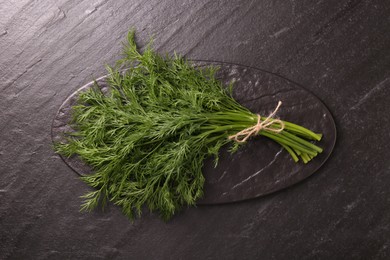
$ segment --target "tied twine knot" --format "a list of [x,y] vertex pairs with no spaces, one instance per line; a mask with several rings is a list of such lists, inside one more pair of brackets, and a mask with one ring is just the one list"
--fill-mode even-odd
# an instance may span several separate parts
[[[265,130],[276,133],[280,133],[284,128],[285,127],[284,122],[279,119],[277,119],[271,118],[275,115],[282,103],[283,102],[279,101],[277,106],[274,110],[266,119],[262,121],[260,116],[258,113],[257,116],[258,120],[256,125],[247,128],[235,134],[228,137],[231,140],[235,140],[236,142],[243,143],[249,138],[254,135],[257,135],[261,130]],[[279,128],[276,128],[270,127],[275,124],[279,124]]]

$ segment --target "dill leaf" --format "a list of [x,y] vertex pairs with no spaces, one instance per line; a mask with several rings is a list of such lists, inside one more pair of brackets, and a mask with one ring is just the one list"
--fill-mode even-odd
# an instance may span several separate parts
[[[172,57],[160,55],[153,51],[150,43],[143,53],[139,52],[134,39],[134,31],[130,31],[123,49],[123,58],[113,67],[107,66],[110,90],[104,94],[97,85],[79,94],[77,105],[72,108],[72,125],[76,132],[68,134],[66,143],[56,144],[56,151],[64,156],[79,155],[85,162],[93,167],[95,173],[81,178],[94,190],[83,196],[84,202],[82,210],[91,210],[110,201],[121,207],[125,215],[132,219],[141,214],[144,205],[151,211],[157,211],[163,219],[168,220],[184,206],[193,206],[203,194],[204,177],[202,173],[203,162],[206,157],[214,156],[217,165],[219,149],[231,142],[230,152],[234,152],[239,148],[240,144],[229,139],[229,136],[256,124],[257,116],[237,102],[232,96],[233,83],[226,87],[215,78],[216,67],[195,68],[189,61],[176,54]],[[296,162],[299,156],[305,163],[323,150],[319,147],[302,139],[319,140],[321,136],[305,128],[286,122],[285,130],[280,134],[264,131],[258,133],[272,139],[282,145]],[[124,67],[128,69],[123,72]]]

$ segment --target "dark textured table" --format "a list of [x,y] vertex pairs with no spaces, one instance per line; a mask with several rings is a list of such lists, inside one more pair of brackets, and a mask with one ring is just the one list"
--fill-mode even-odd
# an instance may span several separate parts
[[[390,3],[384,0],[370,1],[145,1],[49,1],[3,0],[0,7],[0,259],[275,259],[390,259],[390,133]],[[291,187],[267,196],[242,202],[185,209],[165,224],[157,215],[147,213],[133,222],[124,217],[119,208],[111,205],[103,212],[79,213],[80,197],[89,190],[73,171],[53,152],[50,134],[52,120],[64,99],[85,83],[105,74],[104,64],[113,64],[120,54],[121,42],[129,28],[136,28],[139,45],[144,46],[151,35],[155,38],[154,45],[159,52],[178,52],[191,59],[224,61],[260,68],[273,72],[300,84],[317,96],[327,105],[337,124],[338,142],[328,162],[308,179]]]

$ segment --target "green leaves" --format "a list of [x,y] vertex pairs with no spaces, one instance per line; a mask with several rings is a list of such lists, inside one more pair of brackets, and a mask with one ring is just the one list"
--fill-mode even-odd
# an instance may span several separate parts
[[[231,152],[237,151],[239,144],[229,140],[229,136],[254,125],[258,117],[231,98],[231,85],[226,89],[214,76],[217,68],[211,67],[196,69],[181,56],[163,57],[154,52],[149,44],[143,54],[138,52],[134,39],[134,32],[129,32],[127,41],[124,45],[124,57],[114,68],[106,67],[109,73],[108,82],[110,86],[108,93],[104,93],[96,86],[80,94],[78,105],[73,107],[73,118],[72,122],[75,132],[69,134],[67,143],[55,145],[57,152],[67,156],[77,154],[87,163],[93,167],[95,174],[81,178],[95,190],[82,197],[86,200],[81,209],[91,210],[100,204],[104,205],[109,200],[123,208],[124,213],[131,219],[140,215],[144,206],[148,207],[150,211],[157,211],[163,219],[169,219],[184,206],[194,205],[203,193],[204,178],[202,174],[203,161],[206,157],[214,156],[217,164],[220,147],[232,142]],[[315,156],[321,149],[307,141],[302,140],[299,136],[318,139],[319,135],[299,126],[286,122],[286,133],[279,134],[263,131],[259,133],[280,143],[297,160],[299,155],[306,161]],[[134,66],[122,73],[120,69],[124,66]]]

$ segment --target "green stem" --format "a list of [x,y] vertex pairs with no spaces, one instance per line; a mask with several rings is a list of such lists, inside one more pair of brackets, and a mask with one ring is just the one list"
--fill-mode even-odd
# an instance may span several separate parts
[[293,158],[294,162],[298,162],[299,160],[299,159],[296,154],[293,150],[293,149],[286,145],[282,143],[278,142],[291,156]]
[[297,136],[287,132],[288,131],[282,131],[280,134],[285,136],[291,140],[292,140],[305,146],[320,153],[324,150],[323,149],[301,138]]
[[269,132],[265,131],[261,131],[259,134],[267,137],[280,142],[291,147],[311,155],[315,156],[317,153],[302,145],[289,139],[284,136]]

